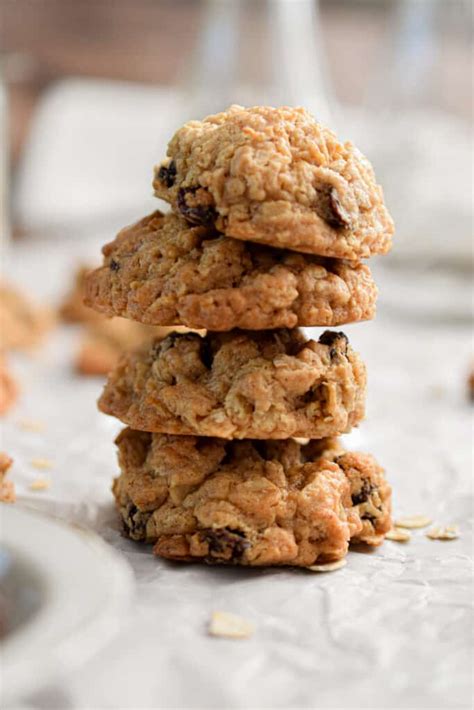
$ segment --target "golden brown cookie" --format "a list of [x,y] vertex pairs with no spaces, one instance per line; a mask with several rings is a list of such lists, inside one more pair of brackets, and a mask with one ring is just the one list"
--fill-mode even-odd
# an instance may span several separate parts
[[174,210],[194,225],[211,225],[227,236],[318,255],[355,260],[389,252],[394,225],[384,203],[382,189],[377,183],[370,162],[349,142],[341,143],[334,133],[320,124],[302,108],[241,107],[232,105],[227,111],[208,117],[202,121],[190,121],[177,131],[168,147],[168,157],[156,170],[154,182],[155,193],[172,205]]
[[183,219],[173,214],[166,215],[156,212],[120,232],[115,240],[104,247],[104,265],[88,274],[86,303],[106,315],[124,316],[147,324],[160,325],[182,324],[191,328],[225,331],[237,328],[254,330],[302,326],[334,326],[345,323],[369,319],[374,316],[377,290],[367,265],[305,255],[227,238],[208,226],[192,227]]
[[305,339],[300,330],[283,330],[271,331],[233,331],[229,333],[209,333],[203,338],[196,334],[173,334],[136,353],[124,357],[111,373],[99,402],[101,411],[118,418],[135,429],[154,432],[235,438],[278,439],[292,437],[320,438],[346,432],[363,419],[366,378],[365,368],[360,358],[351,348],[345,334],[326,331],[317,342]]
[[180,437],[124,429],[117,439],[121,475],[114,481],[113,490],[126,535],[134,539],[155,543],[154,554],[177,560],[201,560],[206,562],[247,565],[286,565],[307,566],[341,559],[346,554],[350,540],[379,545],[390,528],[390,490],[382,469],[372,457],[365,454],[344,452],[335,440],[321,440],[302,445],[293,440],[277,441],[251,440],[231,441],[215,438]]
[[0,282],[0,350],[19,349],[28,349],[39,344],[54,324],[54,317],[52,311],[45,307],[35,303],[21,291],[5,282]]

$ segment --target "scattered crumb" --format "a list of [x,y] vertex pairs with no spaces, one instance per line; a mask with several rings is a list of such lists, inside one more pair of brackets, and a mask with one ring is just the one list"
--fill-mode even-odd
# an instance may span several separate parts
[[426,527],[432,523],[432,519],[426,516],[422,515],[414,515],[412,516],[405,516],[398,518],[395,522],[395,527],[402,528],[412,529],[416,529]]
[[54,463],[50,460],[46,458],[35,458],[31,460],[31,465],[38,469],[40,469],[47,470],[52,468]]
[[37,432],[41,432],[45,430],[45,425],[42,421],[27,418],[19,419],[17,423],[19,428],[26,431]]
[[408,542],[411,538],[411,533],[405,529],[394,527],[384,535],[386,539],[398,542]]
[[51,487],[51,479],[44,477],[39,477],[30,483],[30,489],[35,491],[46,490]]
[[446,393],[447,392],[445,387],[444,386],[439,384],[435,384],[430,387],[430,391],[433,397],[437,399],[439,399],[443,397]]
[[457,525],[447,525],[445,526],[437,526],[432,528],[425,533],[427,537],[433,540],[451,540],[459,538],[459,529]]
[[317,572],[326,572],[335,571],[345,566],[347,563],[346,559],[342,559],[337,561],[329,563],[309,566],[307,569]]
[[241,639],[251,637],[255,630],[253,625],[243,618],[231,613],[219,611],[214,611],[212,615],[209,627],[209,634],[213,636]]
[[5,481],[5,477],[13,462],[12,458],[3,452],[0,452],[0,501],[6,503],[14,503],[16,499],[14,483],[10,481]]

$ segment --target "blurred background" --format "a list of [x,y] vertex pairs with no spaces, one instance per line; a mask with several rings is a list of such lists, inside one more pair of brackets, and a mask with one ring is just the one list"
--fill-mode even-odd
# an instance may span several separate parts
[[[95,239],[111,238],[117,229],[156,207],[151,188],[152,167],[164,156],[167,142],[180,122],[223,109],[231,103],[303,104],[336,129],[342,138],[353,140],[372,160],[397,226],[396,247],[384,264],[387,292],[382,302],[413,313],[413,301],[424,315],[464,318],[469,310],[472,260],[472,6],[470,0],[168,0],[1,0],[0,44],[2,75],[1,97],[2,179],[1,213],[4,239]],[[428,287],[413,293],[413,276],[427,279]],[[406,276],[404,289],[389,290],[390,278],[400,285],[399,268]],[[447,287],[458,295],[456,308],[443,296]],[[435,274],[437,289],[429,286]]]

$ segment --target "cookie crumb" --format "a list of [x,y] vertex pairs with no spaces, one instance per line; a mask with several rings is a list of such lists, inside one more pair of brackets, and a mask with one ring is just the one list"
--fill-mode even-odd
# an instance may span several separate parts
[[251,637],[255,630],[254,626],[249,622],[241,617],[231,613],[219,611],[214,611],[212,615],[209,627],[209,634],[213,636],[241,639]]
[[395,521],[395,527],[398,528],[417,529],[426,527],[432,523],[432,519],[426,516],[422,515],[414,515],[410,516],[403,516],[399,518]]
[[456,525],[446,525],[444,526],[436,526],[432,528],[426,532],[426,537],[427,537],[433,540],[451,540],[459,538],[459,527]]
[[48,478],[40,476],[31,482],[29,488],[36,491],[45,490],[49,489],[51,486],[51,480]]
[[385,534],[385,539],[398,542],[402,542],[404,543],[410,541],[411,537],[411,533],[405,529],[394,527]]
[[10,481],[6,481],[5,477],[13,462],[13,459],[4,452],[0,452],[0,501],[6,503],[14,503],[16,499],[15,488],[14,483]]
[[26,418],[23,418],[18,420],[17,424],[19,428],[25,431],[37,432],[41,432],[45,430],[45,425],[43,421]]
[[317,565],[313,565],[306,568],[311,571],[318,572],[328,572],[335,571],[345,566],[347,563],[346,559],[342,559],[337,561],[329,563]]
[[53,463],[50,459],[38,457],[31,460],[31,465],[38,469],[40,469],[47,470],[52,468],[53,467]]

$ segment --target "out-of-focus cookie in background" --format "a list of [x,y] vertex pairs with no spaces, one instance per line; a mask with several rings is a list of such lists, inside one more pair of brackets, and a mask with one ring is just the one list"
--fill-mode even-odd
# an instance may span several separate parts
[[49,332],[53,329],[55,322],[55,315],[53,309],[38,303],[30,296],[17,287],[4,281],[0,281],[0,416],[6,414],[15,403],[21,390],[10,365],[10,353],[14,351],[22,351],[25,355],[32,354],[43,343]]
[[153,339],[165,337],[172,330],[187,331],[183,327],[153,327],[119,317],[109,318],[88,307],[84,303],[85,291],[85,282],[87,274],[92,268],[81,264],[77,269],[70,289],[59,308],[59,313],[63,322],[68,323],[80,324],[83,332],[77,351],[74,364],[75,370],[81,375],[105,375],[114,367],[122,353],[131,351],[136,349]]

